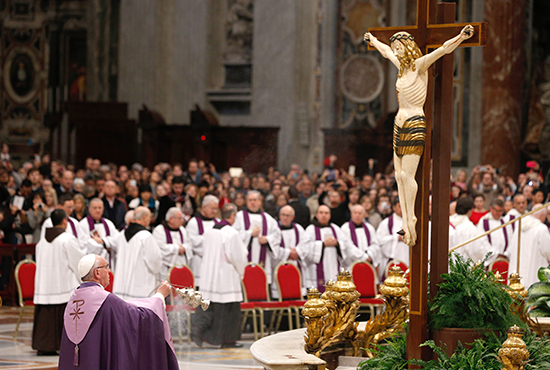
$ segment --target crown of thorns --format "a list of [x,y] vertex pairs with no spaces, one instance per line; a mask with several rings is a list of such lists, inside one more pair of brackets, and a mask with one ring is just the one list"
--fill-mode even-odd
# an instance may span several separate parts
[[390,42],[390,44],[397,40],[409,40],[414,41],[414,37],[412,35],[408,34],[400,34],[402,33],[391,36],[389,40]]

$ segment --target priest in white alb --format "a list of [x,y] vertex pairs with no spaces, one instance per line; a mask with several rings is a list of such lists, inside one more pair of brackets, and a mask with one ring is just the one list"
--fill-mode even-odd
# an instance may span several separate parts
[[[73,197],[69,194],[65,194],[58,198],[58,204],[57,208],[64,210],[67,215],[70,215],[74,210],[74,202]],[[66,230],[66,232],[78,238],[78,229],[77,231],[79,221],[76,219],[68,216],[68,224]],[[40,239],[44,238],[46,229],[53,227],[51,216],[43,222],[41,229]]]
[[203,252],[203,234],[220,221],[215,217],[219,210],[219,201],[217,197],[209,194],[204,197],[201,205],[201,209],[189,221],[186,228],[191,244],[193,256],[190,263],[195,279],[195,285],[200,286],[201,265]]
[[[510,259],[510,243],[513,231],[510,225],[507,226],[489,234],[480,239],[479,245],[482,253],[484,256],[491,251],[492,254],[486,262],[487,266],[497,258],[502,257]],[[500,198],[496,198],[491,201],[489,212],[482,217],[477,225],[477,235],[481,234],[505,224],[505,219],[502,217],[504,209],[504,203]]]
[[381,276],[384,274],[387,263],[391,260],[397,260],[402,262],[409,266],[410,252],[410,247],[404,243],[402,235],[398,234],[398,231],[402,230],[402,223],[403,223],[401,206],[398,196],[392,201],[392,207],[393,213],[382,221],[377,228],[377,234],[380,244],[383,256],[383,261],[379,270]]
[[336,280],[337,274],[344,265],[345,261],[356,260],[367,261],[370,255],[358,248],[353,244],[336,224],[330,223],[331,213],[330,208],[325,205],[320,205],[317,210],[315,217],[311,224],[306,229],[306,233],[309,241],[307,262],[313,265],[314,267],[311,275],[307,277],[306,286],[311,287],[317,287],[321,293],[325,291],[324,285],[329,280]]
[[[474,208],[474,203],[471,197],[467,196],[457,200],[454,214],[450,215],[450,225],[453,227],[454,231],[452,238],[449,238],[450,248],[452,248],[469,240],[477,235],[476,226],[471,222],[470,217]],[[458,249],[454,253],[460,254],[466,259],[470,258],[475,262],[482,260],[484,258],[483,251],[480,247],[479,242],[474,241]]]
[[134,210],[134,221],[121,233],[117,237],[116,244],[117,262],[117,270],[113,285],[113,293],[125,300],[139,298],[145,298],[150,296],[160,282],[157,282],[157,276],[161,270],[162,262],[161,250],[154,237],[147,229],[150,223],[151,217],[151,212],[147,207],[141,206]]
[[61,337],[63,329],[63,316],[66,305],[74,289],[80,285],[80,277],[77,270],[78,262],[84,255],[76,238],[65,231],[68,224],[67,216],[64,210],[58,208],[52,212],[51,216],[53,227],[46,229],[44,238],[39,241],[36,246],[36,262],[37,266],[35,276],[34,298],[33,302],[35,306],[32,337],[32,348],[37,350],[39,355],[55,354],[60,348]]
[[221,348],[230,348],[243,347],[236,341],[240,339],[241,331],[240,303],[243,299],[241,284],[247,262],[247,250],[238,233],[231,225],[235,223],[237,207],[230,203],[223,206],[222,211],[222,221],[204,234],[201,289],[202,296],[211,301],[210,307],[205,311],[197,310],[193,318],[192,333],[192,340],[201,347],[203,341],[213,345],[221,345]]
[[[511,245],[509,249],[510,257],[509,272],[518,272],[522,279],[522,284],[527,288],[539,281],[538,274],[539,267],[547,267],[550,263],[550,232],[547,226],[543,222],[547,216],[547,208],[542,209],[522,219],[521,230],[520,262],[518,271],[517,266],[518,255],[517,250],[519,234],[519,228],[516,228],[511,240]],[[538,209],[543,204],[535,204],[532,209]]]
[[102,200],[98,198],[93,198],[90,202],[88,209],[89,214],[78,223],[78,238],[82,247],[87,253],[100,255],[109,262],[113,271],[116,271],[116,257],[114,251],[115,238],[119,233],[114,224],[109,220],[103,217],[104,208],[104,204]]
[[[372,264],[375,269],[383,262],[383,258],[375,228],[367,222],[365,221],[366,211],[362,205],[354,205],[351,209],[351,220],[343,224],[341,228],[343,232],[353,244],[368,255],[367,261]],[[353,260],[345,261],[345,268],[349,270],[355,261]]]
[[160,273],[161,279],[167,279],[170,267],[177,265],[184,265],[188,266],[192,256],[191,242],[186,230],[183,228],[184,218],[183,214],[180,209],[176,207],[171,207],[166,214],[166,220],[154,228],[152,234],[161,250],[162,258],[162,267]]
[[268,285],[273,282],[272,277],[276,262],[279,258],[281,238],[281,231],[276,221],[268,214],[260,209],[262,203],[261,194],[257,191],[253,190],[248,192],[246,198],[246,209],[239,211],[233,227],[238,231],[241,238],[248,250],[248,261],[262,265],[267,275]]

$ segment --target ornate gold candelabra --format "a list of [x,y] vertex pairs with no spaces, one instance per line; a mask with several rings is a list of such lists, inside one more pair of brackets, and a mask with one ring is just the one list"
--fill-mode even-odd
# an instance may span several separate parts
[[508,330],[508,339],[503,344],[498,353],[500,361],[504,366],[503,370],[523,370],[527,359],[529,358],[529,353],[522,338],[523,334],[522,330],[515,325]]
[[531,318],[526,312],[525,306],[528,292],[525,288],[521,283],[521,278],[518,273],[512,273],[509,278],[510,281],[508,293],[512,297],[514,301],[512,305],[512,310],[518,315],[520,319],[530,327],[538,336],[542,336],[542,329],[539,323]]
[[364,331],[358,331],[355,319],[356,313],[359,306],[359,294],[349,272],[344,270],[339,273],[336,282],[330,281],[325,285],[326,291],[321,295],[315,287],[308,290],[308,299],[302,311],[307,329],[305,338],[306,344],[306,351],[320,357],[322,352],[332,346],[350,344],[353,349],[353,355],[357,357],[363,348],[366,354],[372,358],[371,348],[381,340],[388,337],[394,332],[401,330],[402,324],[408,318],[409,302],[407,282],[403,277],[403,273],[399,267],[395,265],[390,272],[390,276],[380,288],[386,308],[384,312],[369,320]]

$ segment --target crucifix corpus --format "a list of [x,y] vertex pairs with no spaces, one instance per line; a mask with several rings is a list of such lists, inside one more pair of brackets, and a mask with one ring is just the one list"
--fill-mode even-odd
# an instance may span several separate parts
[[[450,54],[459,46],[484,46],[486,23],[455,24],[455,3],[438,3],[436,8],[436,0],[417,0],[417,17],[415,26],[372,28],[365,35],[365,41],[393,63],[398,70],[398,76],[396,86],[399,108],[394,125],[394,163],[399,195],[403,214],[403,229],[401,233],[404,242],[410,246],[410,290],[409,333],[407,341],[407,357],[428,359],[431,355],[428,350],[420,345],[428,339],[427,321],[429,196],[432,196],[431,280],[430,293],[433,297],[441,280],[440,275],[447,272],[448,266],[449,199],[453,94],[453,58]],[[433,182],[430,187],[430,178],[433,158]]]

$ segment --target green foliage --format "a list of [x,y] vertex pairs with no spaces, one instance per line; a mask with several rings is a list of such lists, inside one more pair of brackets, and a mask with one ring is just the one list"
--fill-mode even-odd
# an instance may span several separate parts
[[526,307],[529,311],[529,315],[532,317],[550,317],[550,266],[546,267],[540,268],[538,272],[538,276],[541,281],[533,284],[528,290],[529,293]]
[[399,333],[394,335],[383,345],[376,345],[374,352],[375,357],[363,362],[359,364],[358,369],[363,370],[398,370],[407,368],[406,347],[406,340],[407,336],[406,333]]
[[507,287],[497,281],[493,273],[485,271],[483,262],[475,266],[471,259],[466,260],[462,255],[455,254],[449,260],[449,274],[442,274],[443,281],[439,286],[438,293],[430,303],[430,324],[432,329],[440,329],[444,327],[486,329],[504,331],[513,325],[526,327],[517,316],[513,314],[510,308],[513,301],[506,291]]

